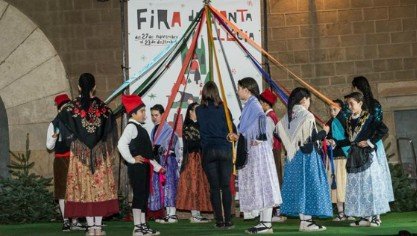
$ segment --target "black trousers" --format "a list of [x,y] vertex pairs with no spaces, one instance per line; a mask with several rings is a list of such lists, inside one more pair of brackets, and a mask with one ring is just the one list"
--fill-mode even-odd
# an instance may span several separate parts
[[[209,149],[207,150],[203,150],[203,168],[207,176],[210,187],[210,196],[211,202],[215,215],[216,222],[230,222],[231,218],[231,211],[232,197],[230,189],[230,180],[232,172],[232,165],[233,167],[231,151],[219,149]],[[224,218],[222,213],[222,212],[224,212]]]
[[133,195],[132,208],[139,209],[146,213],[147,208],[150,188],[149,171],[149,164],[141,164],[138,163],[134,164],[128,164],[128,174],[129,178],[133,191]]

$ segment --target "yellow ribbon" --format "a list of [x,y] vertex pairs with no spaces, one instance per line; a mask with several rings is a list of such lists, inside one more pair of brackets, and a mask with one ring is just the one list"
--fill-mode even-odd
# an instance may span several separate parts
[[[227,97],[225,91],[223,81],[221,76],[219,63],[217,55],[215,48],[214,40],[212,32],[212,23],[210,19],[210,12],[206,4],[207,22],[207,27],[209,44],[213,45],[212,46],[211,49],[214,56],[215,65],[216,65],[217,76],[218,76],[221,94],[223,101],[224,105],[223,106],[226,118],[227,125],[229,133],[233,133],[233,126],[231,118],[228,107]],[[233,163],[235,163],[236,159],[236,151],[235,142],[232,142],[232,149]],[[233,170],[233,174],[236,175],[236,169],[234,165]]]

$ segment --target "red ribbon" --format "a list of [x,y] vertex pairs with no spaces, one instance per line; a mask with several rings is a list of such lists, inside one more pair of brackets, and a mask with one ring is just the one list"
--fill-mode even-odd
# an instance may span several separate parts
[[149,174],[150,190],[150,193],[153,193],[153,184],[152,186],[153,181],[151,180],[153,180],[153,176],[154,168],[150,161],[150,159],[146,159],[145,158],[144,163],[148,164],[150,169],[148,170],[150,171]]
[[[174,100],[179,90],[180,86],[183,82],[185,79],[184,75],[191,59],[194,54],[196,46],[197,46],[198,40],[201,30],[202,25],[205,18],[205,12],[203,12],[202,17],[196,30],[193,37],[192,42],[183,62],[183,65],[180,71],[176,81],[171,90],[171,94],[168,100],[168,103],[165,109],[165,111],[162,115],[161,122],[162,125],[167,119],[169,114],[170,109],[171,109],[174,102]],[[153,142],[155,143],[160,134],[162,130],[162,126],[161,124],[156,131],[155,133]],[[175,127],[174,127],[174,133],[175,131]]]

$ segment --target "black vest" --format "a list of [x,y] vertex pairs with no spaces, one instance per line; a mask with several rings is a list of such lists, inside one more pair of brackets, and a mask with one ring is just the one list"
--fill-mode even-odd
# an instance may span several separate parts
[[142,126],[132,122],[127,123],[135,125],[138,133],[136,137],[137,138],[132,139],[129,145],[129,149],[132,156],[134,157],[140,155],[145,158],[150,159],[154,159],[153,153],[152,144],[147,131]]
[[62,126],[57,118],[55,118],[52,122],[52,123],[54,127],[54,131],[58,128],[60,132],[60,135],[59,135],[57,140],[56,141],[54,149],[56,155],[57,154],[61,154],[66,153],[70,151],[70,146],[65,141],[63,137],[62,139],[62,132],[65,127]]

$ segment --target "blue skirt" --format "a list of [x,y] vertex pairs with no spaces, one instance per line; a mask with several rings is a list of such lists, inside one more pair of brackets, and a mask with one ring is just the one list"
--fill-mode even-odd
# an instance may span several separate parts
[[330,195],[330,191],[324,166],[320,156],[314,148],[311,154],[306,154],[298,150],[292,160],[286,162],[284,169],[284,174],[282,190],[282,195],[283,203],[281,207],[281,212],[286,215],[298,217],[301,214],[324,218],[333,216],[332,205]]

